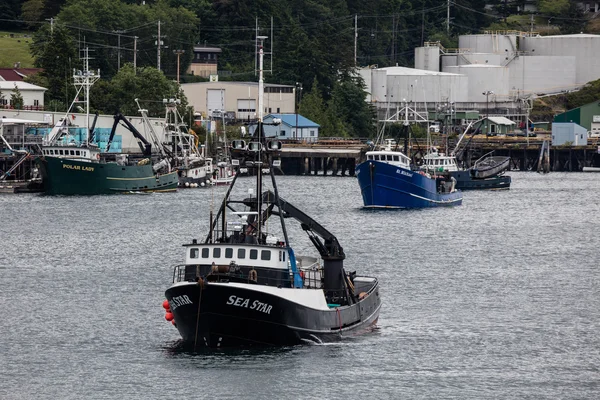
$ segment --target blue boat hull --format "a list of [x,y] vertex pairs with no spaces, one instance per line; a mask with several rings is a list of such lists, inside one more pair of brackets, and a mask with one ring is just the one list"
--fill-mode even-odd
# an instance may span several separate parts
[[408,170],[400,167],[377,161],[369,160],[356,166],[356,173],[361,190],[365,207],[400,208],[420,208],[444,206],[453,206],[462,204],[462,191],[456,191],[449,193],[440,193],[437,189],[436,179],[428,177],[417,172]]

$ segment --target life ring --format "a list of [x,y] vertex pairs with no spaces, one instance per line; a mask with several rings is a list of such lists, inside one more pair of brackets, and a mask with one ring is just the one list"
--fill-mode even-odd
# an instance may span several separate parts
[[96,154],[96,159],[99,160],[100,160],[100,154]]

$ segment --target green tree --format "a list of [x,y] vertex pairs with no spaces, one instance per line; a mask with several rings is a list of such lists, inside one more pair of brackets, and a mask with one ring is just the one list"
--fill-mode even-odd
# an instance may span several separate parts
[[179,98],[182,102],[178,107],[184,118],[189,118],[190,111],[188,106],[187,100],[177,83],[165,77],[163,73],[152,67],[138,68],[136,72],[131,64],[127,64],[109,81],[102,81],[93,86],[90,94],[91,107],[103,113],[112,114],[119,112],[125,115],[139,115],[138,106],[134,99],[138,99],[143,108],[148,109],[148,115],[152,117],[164,116],[164,107],[162,100],[166,98]]
[[304,95],[299,103],[298,113],[321,125],[325,124],[326,106],[321,95],[316,78],[315,78],[310,91]]
[[74,89],[72,83],[73,68],[80,68],[80,64],[77,56],[77,51],[69,32],[62,24],[55,23],[52,31],[49,25],[42,26],[33,36],[30,46],[30,50],[34,58],[34,65],[39,68],[44,68],[39,77],[47,79],[45,98],[48,102],[55,100],[69,104],[74,96]]
[[12,89],[11,96],[10,103],[14,109],[18,109],[19,110],[23,109],[24,104],[24,100],[22,95],[19,89],[15,83],[13,91]]
[[358,76],[353,78],[337,83],[334,88],[332,99],[329,106],[333,113],[344,125],[344,130],[349,136],[356,137],[372,137],[375,132],[375,113],[370,104],[365,101],[367,94],[364,89],[364,84]]
[[556,16],[562,15],[567,12],[570,6],[570,0],[538,0],[537,5],[539,12],[545,15]]
[[26,0],[23,4],[21,8],[21,18],[28,22],[29,27],[37,26],[37,22],[43,20],[44,8],[44,0]]

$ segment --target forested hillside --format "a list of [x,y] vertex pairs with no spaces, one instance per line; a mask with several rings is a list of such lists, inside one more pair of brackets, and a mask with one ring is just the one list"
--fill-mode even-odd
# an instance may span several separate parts
[[[160,66],[166,80],[171,81],[176,77],[176,57],[173,50],[183,50],[181,70],[185,71],[191,59],[193,46],[198,44],[222,48],[218,70],[231,72],[230,80],[255,80],[255,38],[257,34],[268,36],[266,48],[274,54],[266,56],[267,81],[285,84],[302,84],[304,95],[317,105],[320,101],[327,112],[320,119],[335,117],[345,125],[341,118],[369,114],[367,109],[355,113],[342,102],[353,102],[360,93],[360,82],[351,74],[355,66],[376,65],[380,66],[401,65],[412,66],[413,49],[425,41],[438,40],[451,47],[457,34],[479,31],[483,27],[504,22],[501,13],[492,16],[485,3],[495,5],[496,9],[508,13],[515,2],[472,0],[451,0],[449,26],[446,19],[448,1],[442,0],[179,0],[138,1],[123,0],[5,0],[0,7],[0,19],[5,30],[26,30],[34,34],[31,49],[36,65],[46,71],[36,81],[48,87],[46,103],[60,109],[69,101],[72,89],[69,84],[72,68],[79,68],[81,49],[90,48],[91,68],[99,68],[105,81],[95,87],[96,108],[107,113],[132,102],[140,86],[168,87],[165,82],[155,83],[135,78],[135,71],[121,67],[134,61],[135,47],[137,68],[156,68],[159,21],[162,44]],[[363,135],[363,127],[346,127],[342,134]],[[120,68],[119,86],[129,82],[130,92],[117,87],[113,81]],[[337,94],[337,104],[331,103]]]

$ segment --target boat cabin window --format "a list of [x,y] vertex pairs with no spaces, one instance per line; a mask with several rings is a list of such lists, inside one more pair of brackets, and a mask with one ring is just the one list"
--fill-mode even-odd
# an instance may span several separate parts
[[285,261],[285,251],[279,251],[279,261]]
[[217,247],[216,246],[213,250],[213,258],[220,258],[221,254],[221,249]]
[[399,158],[399,156],[395,155],[393,156],[393,160],[397,162],[400,161]]
[[245,256],[246,250],[242,248],[240,248],[238,249],[237,258],[240,259],[245,259]]
[[233,258],[233,248],[226,248],[225,251],[225,258]]
[[78,150],[76,150],[76,155],[79,156],[81,155],[81,152]]
[[63,155],[63,150],[58,150],[60,155]]
[[372,160],[373,159],[372,155],[368,155],[367,158],[368,160]]
[[251,249],[250,252],[250,259],[256,260],[258,257],[258,251],[255,249]]
[[261,260],[270,260],[271,258],[271,251],[269,250],[262,250],[261,253]]
[[202,251],[202,258],[209,258],[210,253],[210,249],[208,248],[203,248]]
[[199,254],[199,249],[197,248],[193,248],[191,249],[190,250],[190,258],[198,258]]
[[75,151],[74,150],[70,150],[70,155],[74,155],[73,156],[75,155]]

